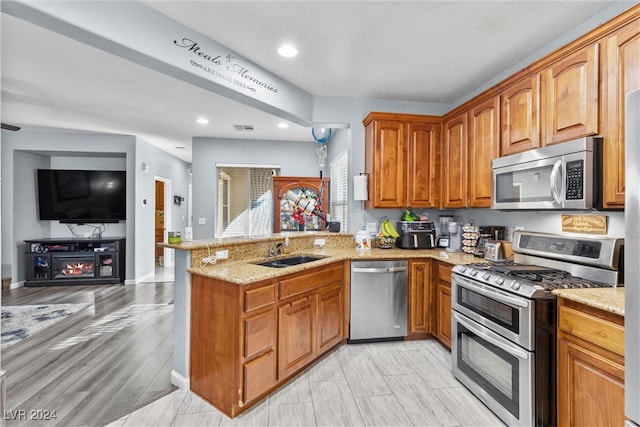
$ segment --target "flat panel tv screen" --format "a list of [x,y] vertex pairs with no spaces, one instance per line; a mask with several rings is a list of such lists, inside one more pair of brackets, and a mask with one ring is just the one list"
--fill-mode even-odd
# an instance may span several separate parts
[[126,171],[70,170],[63,170],[37,169],[39,220],[57,220],[64,223],[111,223],[126,219]]

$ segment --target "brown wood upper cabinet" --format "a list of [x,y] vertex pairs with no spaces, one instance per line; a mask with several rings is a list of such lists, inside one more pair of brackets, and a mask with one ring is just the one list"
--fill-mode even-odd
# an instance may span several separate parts
[[444,208],[462,208],[467,207],[467,175],[468,171],[467,164],[468,138],[467,134],[468,130],[468,114],[465,112],[449,119],[444,122],[443,129],[444,136],[442,146],[443,163],[442,166],[442,202]]
[[500,129],[499,125],[500,115],[500,100],[497,96],[470,108],[469,114],[469,127],[468,136],[469,140],[468,159],[469,170],[468,175],[468,207],[490,207],[492,192],[492,168],[491,161],[499,156],[500,142]]
[[594,43],[558,61],[546,68],[542,73],[541,89],[542,127],[543,145],[549,145],[599,133],[599,119],[598,115],[599,99],[599,47],[598,43]]
[[437,178],[437,160],[440,135],[441,118],[429,116],[372,112],[362,121],[365,128],[365,171],[368,175],[369,199],[364,206],[368,209],[375,208],[402,208],[409,206],[420,208],[438,207]]
[[539,147],[540,143],[540,121],[539,102],[540,80],[539,73],[531,77],[527,77],[504,89],[500,94],[501,104],[501,130],[502,134],[501,149],[501,156],[509,155]]
[[473,105],[466,111],[446,120],[443,126],[444,134],[442,149],[443,156],[442,175],[442,200],[444,208],[485,207],[491,207],[492,180],[491,160],[498,157],[500,144],[499,121],[500,106],[498,97],[494,97],[483,102]]
[[603,61],[605,73],[603,84],[605,88],[602,103],[604,147],[603,152],[603,182],[603,205],[607,208],[620,208],[624,206],[625,194],[625,126],[624,108],[625,94],[630,91],[640,89],[640,19],[636,19],[608,36],[602,41],[603,49]]

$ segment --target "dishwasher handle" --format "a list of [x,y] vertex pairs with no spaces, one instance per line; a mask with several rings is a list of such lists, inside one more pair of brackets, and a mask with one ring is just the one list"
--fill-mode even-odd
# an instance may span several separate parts
[[354,273],[371,273],[378,274],[391,273],[407,271],[409,269],[406,267],[399,267],[377,268],[363,268],[353,267],[351,271]]

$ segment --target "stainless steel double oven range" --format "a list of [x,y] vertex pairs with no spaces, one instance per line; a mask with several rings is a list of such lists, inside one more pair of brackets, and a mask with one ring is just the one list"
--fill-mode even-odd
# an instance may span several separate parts
[[553,289],[613,286],[623,283],[623,239],[601,237],[595,238],[516,231],[513,237],[514,260],[501,263],[486,263],[454,266],[452,278],[452,366],[454,376],[506,423],[513,426],[556,426],[556,297],[550,293]]

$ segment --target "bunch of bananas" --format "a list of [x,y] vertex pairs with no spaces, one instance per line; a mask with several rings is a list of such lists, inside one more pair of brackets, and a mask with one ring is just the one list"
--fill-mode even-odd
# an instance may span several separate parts
[[399,237],[399,235],[392,223],[387,217],[383,217],[380,222],[378,237],[389,237],[394,239]]

